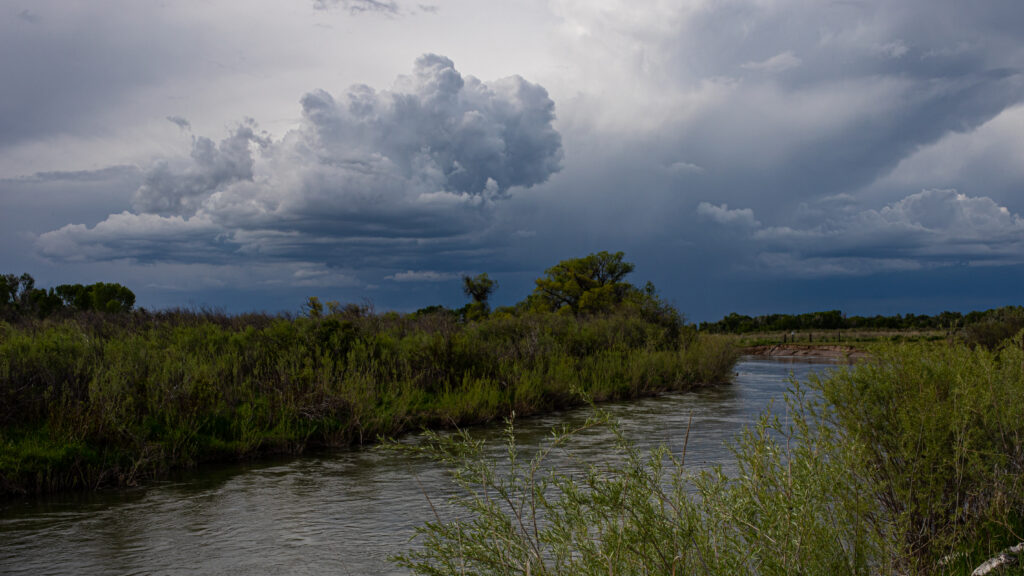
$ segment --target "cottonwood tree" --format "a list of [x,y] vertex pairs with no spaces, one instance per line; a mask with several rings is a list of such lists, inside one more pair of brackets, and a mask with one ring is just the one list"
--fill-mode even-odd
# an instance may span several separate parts
[[574,313],[591,312],[606,310],[622,302],[636,288],[622,280],[636,268],[633,263],[623,261],[624,252],[611,253],[603,251],[590,254],[584,257],[564,260],[545,271],[545,276],[536,280],[536,287],[532,296],[535,303],[546,309],[557,311],[566,310]]

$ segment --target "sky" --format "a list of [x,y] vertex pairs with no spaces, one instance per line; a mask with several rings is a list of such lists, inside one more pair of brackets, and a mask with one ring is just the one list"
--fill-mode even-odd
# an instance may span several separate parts
[[731,312],[754,314],[840,309],[849,314],[939,313],[1024,304],[1024,5],[1016,0],[811,1],[807,0],[251,0],[244,2],[125,0],[0,0],[0,273],[31,273],[40,284],[119,282],[134,290],[143,308],[198,307],[232,311],[298,312],[307,297],[372,304],[377,311],[463,305],[460,277],[486,272],[499,283],[493,304],[510,304],[523,299],[546,269],[562,260],[604,250],[625,252],[638,285],[649,280],[692,321],[715,320]]

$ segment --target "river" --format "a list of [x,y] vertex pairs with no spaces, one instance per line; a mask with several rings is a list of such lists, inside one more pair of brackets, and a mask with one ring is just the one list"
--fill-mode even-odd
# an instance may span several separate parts
[[[389,451],[366,449],[325,453],[273,461],[208,467],[143,487],[0,502],[0,575],[187,574],[323,574],[358,575],[406,573],[388,562],[388,556],[409,547],[414,528],[433,517],[425,493],[437,504],[452,490],[443,468],[428,460]],[[747,358],[736,365],[737,375],[732,384],[669,395],[601,406],[619,419],[627,436],[642,447],[666,443],[677,455],[682,449],[692,415],[686,459],[688,466],[731,465],[727,442],[756,419],[770,402],[781,403],[790,374],[803,381],[810,372],[828,370],[829,364],[784,362]],[[518,440],[527,447],[541,444],[553,426],[583,422],[590,409],[579,409],[516,422]],[[610,442],[606,433],[590,433],[579,438],[572,448],[583,457],[598,461]],[[498,438],[500,425],[473,430],[474,434]],[[503,449],[500,442],[494,441],[495,454]]]

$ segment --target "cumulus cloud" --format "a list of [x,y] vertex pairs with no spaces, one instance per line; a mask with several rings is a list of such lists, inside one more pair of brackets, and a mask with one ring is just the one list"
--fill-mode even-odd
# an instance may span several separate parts
[[216,144],[207,137],[194,137],[190,160],[179,162],[174,165],[162,160],[145,174],[145,181],[135,194],[133,206],[139,213],[148,213],[190,216],[196,213],[212,195],[234,183],[253,180],[255,160],[250,145],[255,144],[265,146],[269,145],[269,139],[257,135],[254,131],[255,122],[248,120],[236,128],[229,137]]
[[701,202],[697,208],[697,214],[702,217],[711,220],[720,224],[735,225],[746,227],[759,227],[761,223],[755,219],[753,210],[748,208],[740,209],[729,209],[727,204],[723,204],[719,206],[714,205],[707,202]]
[[139,260],[204,261],[217,258],[224,240],[221,229],[206,215],[186,218],[177,215],[166,217],[155,214],[136,214],[127,212],[111,215],[91,228],[81,224],[70,224],[38,236],[37,247],[43,254],[69,261],[110,260],[124,258],[133,258]]
[[116,213],[91,228],[77,223],[40,235],[38,246],[43,255],[56,259],[133,259],[143,261],[173,261],[220,254],[223,259],[243,255],[285,258],[319,257],[332,261],[353,261],[377,249],[393,255],[435,249],[445,241],[461,241],[487,227],[493,212],[513,188],[535,186],[560,170],[561,138],[553,126],[554,104],[543,87],[514,76],[487,83],[458,72],[449,58],[430,54],[417,59],[412,75],[398,78],[391,90],[378,91],[360,84],[337,97],[321,89],[310,92],[301,98],[302,122],[278,140],[259,132],[255,121],[245,120],[218,143],[206,137],[193,137],[190,157],[161,160],[145,172],[143,182],[134,195],[131,212]]

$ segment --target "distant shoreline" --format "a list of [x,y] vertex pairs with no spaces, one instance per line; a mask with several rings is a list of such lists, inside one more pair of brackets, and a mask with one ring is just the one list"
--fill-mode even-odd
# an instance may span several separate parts
[[817,358],[840,359],[860,359],[868,357],[868,352],[853,346],[832,344],[771,344],[746,347],[742,349],[742,354],[746,355],[779,358]]

